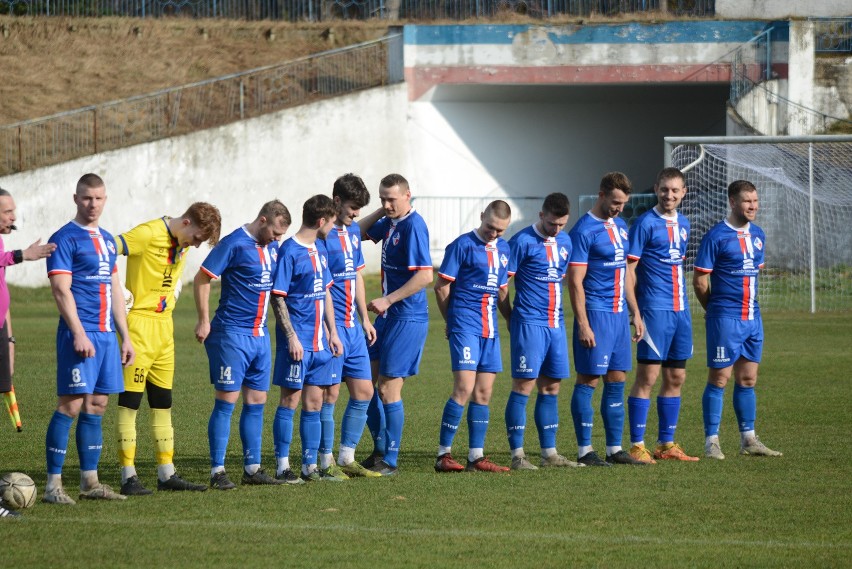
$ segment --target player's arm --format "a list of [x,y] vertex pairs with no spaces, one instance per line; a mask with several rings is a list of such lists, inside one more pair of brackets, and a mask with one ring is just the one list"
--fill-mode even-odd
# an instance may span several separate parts
[[368,232],[378,220],[385,216],[385,211],[381,206],[374,211],[367,215],[361,218],[358,222],[361,234],[368,236]]
[[209,302],[212,277],[202,270],[199,270],[194,278],[193,287],[197,316],[197,323],[195,329],[195,336],[198,342],[204,343],[210,332]]
[[710,298],[710,273],[701,271],[696,269],[693,274],[693,286],[696,297],[706,312]]
[[289,312],[284,296],[273,294],[271,300],[273,311],[278,327],[283,331],[288,342],[288,353],[293,361],[301,361],[304,354],[304,350],[292,324],[290,317]]
[[325,301],[324,320],[327,330],[329,342],[329,346],[335,356],[339,356],[343,354],[343,345],[339,338],[337,331],[335,318],[333,301],[330,288],[326,290]]
[[72,277],[71,273],[54,273],[49,276],[51,291],[61,316],[72,334],[75,353],[82,357],[95,357],[95,347],[86,334],[77,312],[76,302],[71,291]]
[[595,338],[593,330],[591,328],[586,310],[586,302],[583,284],[587,271],[587,265],[583,264],[569,265],[568,278],[569,295],[574,315],[578,328],[578,338],[581,344],[585,347],[590,348],[595,346]]
[[452,288],[452,281],[449,280],[440,275],[439,276],[435,283],[434,288],[437,306],[445,322],[447,321],[448,310]]
[[125,367],[132,365],[135,359],[135,351],[130,336],[126,318],[125,301],[123,291],[117,271],[114,271],[111,278],[111,289],[112,311],[113,317],[117,330],[121,336],[121,362]]
[[644,323],[642,319],[636,298],[636,262],[632,260],[628,260],[626,278],[625,295],[631,320],[634,327],[633,341],[638,342],[644,334]]
[[368,304],[367,309],[377,314],[382,314],[388,310],[393,304],[411,296],[419,292],[428,286],[433,281],[433,269],[429,268],[413,270],[414,273],[405,284],[396,290],[383,297],[373,300]]
[[362,325],[368,345],[372,346],[377,339],[377,334],[375,328],[370,320],[366,302],[365,282],[360,270],[356,274],[355,298],[357,310],[361,319]]
[[[15,350],[15,343],[11,341],[8,342],[10,371],[10,376],[14,376]],[[5,321],[6,321],[8,337],[11,338],[14,336],[12,328],[11,317],[10,310],[7,309],[6,317]]]
[[498,292],[498,297],[497,308],[504,318],[507,324],[510,322],[512,310],[508,284],[500,288]]

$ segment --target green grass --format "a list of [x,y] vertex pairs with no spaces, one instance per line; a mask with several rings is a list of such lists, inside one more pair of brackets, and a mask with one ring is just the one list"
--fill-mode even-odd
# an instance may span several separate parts
[[[786,453],[780,460],[737,457],[738,436],[728,391],[720,441],[729,458],[723,462],[665,463],[650,467],[524,472],[505,475],[469,474],[439,475],[432,471],[441,411],[451,389],[447,346],[433,305],[433,322],[419,376],[408,381],[404,391],[406,418],[400,477],[298,487],[240,488],[228,493],[159,494],[118,503],[79,503],[75,508],[36,504],[21,522],[0,521],[9,567],[209,567],[242,566],[430,567],[701,566],[706,567],[785,566],[849,567],[852,563],[852,463],[847,445],[852,428],[848,407],[852,397],[852,322],[847,314],[765,313],[766,339],[759,389],[758,432],[769,445]],[[26,471],[44,489],[44,436],[55,403],[54,332],[58,314],[47,290],[14,289],[12,310],[18,343],[16,386],[25,428],[21,434],[0,422],[0,471]],[[209,479],[206,425],[213,400],[204,349],[193,340],[194,309],[190,298],[184,298],[176,311],[177,369],[175,397],[176,465],[183,476],[199,482]],[[689,452],[700,453],[703,442],[700,401],[705,379],[703,333],[700,317],[696,319],[696,354],[689,366],[678,438]],[[496,462],[509,463],[502,415],[511,380],[503,373],[496,385],[486,450]],[[156,483],[147,409],[144,405],[139,417],[138,471],[149,486]],[[117,487],[119,481],[115,441],[115,412],[110,408],[106,417],[101,479]],[[560,398],[559,448],[571,456],[576,450],[570,411],[570,382]],[[65,468],[66,485],[73,496],[77,490],[78,460],[72,436]],[[240,473],[241,454],[235,414],[227,463],[231,475]],[[270,428],[275,404],[267,405],[263,463],[268,470],[274,467]],[[531,456],[538,447],[531,404],[526,448]],[[454,445],[459,459],[466,455],[467,435],[464,421]],[[603,450],[601,422],[596,416],[594,445]],[[656,433],[656,414],[651,410],[648,439]],[[370,450],[366,435],[358,451],[361,458]],[[337,408],[338,421],[346,402],[345,388]],[[299,453],[297,435],[292,454],[297,465]]]

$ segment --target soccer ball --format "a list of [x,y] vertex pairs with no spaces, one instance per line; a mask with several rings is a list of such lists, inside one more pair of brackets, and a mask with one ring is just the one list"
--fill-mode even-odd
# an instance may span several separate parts
[[128,314],[134,304],[134,297],[131,291],[125,288],[124,291],[125,303],[126,307],[126,311]]
[[37,492],[35,483],[28,475],[18,472],[11,472],[3,475],[0,479],[0,497],[9,508],[14,509],[23,509],[31,507],[36,502]]

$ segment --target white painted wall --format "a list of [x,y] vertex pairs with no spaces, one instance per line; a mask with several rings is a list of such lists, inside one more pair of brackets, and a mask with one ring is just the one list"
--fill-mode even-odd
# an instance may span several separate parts
[[839,17],[852,15],[852,7],[849,0],[715,0],[715,10],[717,18],[734,19],[759,18],[768,20],[775,19],[785,19],[791,17]]
[[[410,158],[404,135],[408,102],[405,83],[308,105],[206,131],[105,153],[46,168],[0,178],[0,186],[12,193],[18,206],[18,232],[4,238],[6,249],[23,248],[40,237],[44,240],[76,214],[72,198],[76,182],[86,171],[100,174],[107,184],[108,200],[101,222],[105,229],[117,233],[164,214],[179,215],[193,201],[209,201],[220,209],[223,219],[223,235],[254,218],[264,202],[277,197],[288,206],[295,220],[290,235],[298,228],[303,201],[315,193],[330,193],[334,178],[349,171],[362,176],[374,197],[367,210],[378,207],[377,191],[379,180],[389,172],[409,173]],[[45,265],[42,260],[13,267],[6,272],[10,284],[40,287],[47,284]],[[189,256],[185,279],[191,279],[206,254],[206,244]],[[374,267],[377,260],[377,247],[367,243],[365,249]]]

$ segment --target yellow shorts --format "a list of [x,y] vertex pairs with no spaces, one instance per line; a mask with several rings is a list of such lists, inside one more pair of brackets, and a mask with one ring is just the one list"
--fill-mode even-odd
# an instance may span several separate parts
[[149,316],[142,312],[131,311],[127,317],[130,336],[136,353],[134,365],[124,368],[124,383],[126,392],[144,392],[146,381],[165,389],[172,389],[175,366],[175,347],[172,314],[166,315]]

